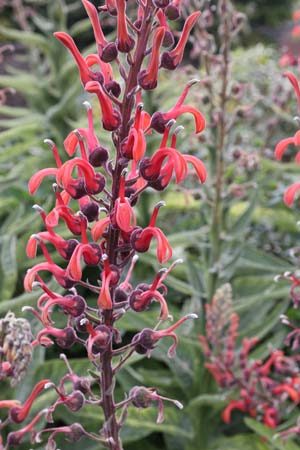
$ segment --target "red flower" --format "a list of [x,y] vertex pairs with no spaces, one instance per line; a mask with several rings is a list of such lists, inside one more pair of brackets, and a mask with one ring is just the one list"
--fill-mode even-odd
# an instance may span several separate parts
[[121,121],[120,113],[114,108],[113,108],[110,100],[105,93],[99,82],[95,81],[91,81],[86,84],[85,89],[87,92],[96,94],[98,98],[102,112],[102,120],[103,128],[108,131],[112,131],[116,130],[119,126]]
[[[103,189],[105,184],[105,180],[104,176],[99,173],[95,173],[93,166],[86,160],[81,158],[75,158],[68,161],[58,170],[57,177],[58,182],[74,199],[78,199],[86,195],[87,193],[93,195],[100,193]],[[72,178],[72,173],[74,168],[78,168],[79,178],[76,179]]]
[[191,30],[195,24],[201,13],[198,11],[192,14],[186,19],[182,33],[178,42],[176,46],[172,51],[168,52],[163,52],[161,60],[161,65],[165,68],[171,70],[175,70],[182,60],[185,47]]
[[120,182],[119,196],[116,201],[114,207],[114,211],[113,216],[115,222],[120,229],[126,233],[131,232],[136,225],[136,219],[134,211],[131,206],[129,199],[125,197],[125,176],[122,176]]
[[117,9],[117,47],[120,52],[128,53],[134,47],[135,43],[133,38],[129,34],[127,29],[125,8],[126,10],[126,4],[125,0],[115,0]]
[[44,379],[36,384],[32,391],[30,395],[22,406],[17,406],[13,407],[10,411],[10,416],[13,421],[17,423],[20,423],[24,421],[27,417],[30,411],[31,407],[33,403],[37,397],[44,389],[46,384],[50,382],[50,380],[48,379]]
[[159,64],[160,56],[160,47],[162,43],[164,37],[165,31],[164,27],[159,27],[156,31],[153,40],[152,46],[152,50],[149,64],[147,69],[142,70],[139,74],[138,79],[139,85],[145,90],[154,90],[157,86],[157,80]]
[[152,115],[151,122],[151,127],[162,134],[165,130],[166,124],[173,119],[175,120],[181,115],[188,112],[194,116],[195,126],[195,134],[199,133],[203,131],[206,125],[205,119],[201,112],[192,106],[188,106],[182,105],[191,87],[197,81],[193,80],[189,83],[188,83],[182,94],[176,104],[171,110],[166,113],[157,112]]
[[131,241],[133,248],[137,251],[142,253],[148,251],[153,237],[157,240],[157,258],[160,263],[163,263],[169,260],[172,256],[172,249],[165,236],[163,232],[159,228],[155,227],[155,224],[159,208],[165,204],[161,201],[155,207],[151,218],[149,224],[149,226],[144,229],[138,228],[134,230],[131,236]]
[[74,41],[71,36],[64,32],[55,32],[54,35],[57,39],[61,41],[64,46],[68,49],[74,58],[77,65],[82,83],[84,85],[95,78],[95,74],[90,70],[85,60],[79,51]]
[[143,104],[139,103],[136,109],[135,119],[133,125],[130,129],[128,136],[125,140],[122,141],[121,146],[122,153],[126,158],[131,159],[137,162],[143,157],[146,150],[146,145],[145,132],[144,134],[145,127],[142,120],[146,117],[142,110],[143,108]]

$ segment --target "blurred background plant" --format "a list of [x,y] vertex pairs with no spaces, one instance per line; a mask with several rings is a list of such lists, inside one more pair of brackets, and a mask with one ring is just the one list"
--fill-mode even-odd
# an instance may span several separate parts
[[[285,2],[282,15],[283,2],[270,6],[267,1],[233,2],[237,10],[241,8],[249,20],[236,11],[229,0],[203,1],[196,3],[182,2],[183,16],[196,9],[202,9],[201,19],[194,33],[180,73],[162,73],[155,97],[151,92],[146,98],[147,108],[166,110],[173,104],[187,80],[198,77],[201,83],[193,91],[193,103],[205,111],[209,129],[199,138],[186,139],[191,133],[189,120],[181,124],[187,128],[177,135],[184,152],[205,154],[210,168],[209,184],[199,192],[193,182],[172,193],[146,195],[137,209],[141,219],[147,223],[152,205],[163,197],[167,205],[161,216],[176,257],[184,257],[188,264],[187,272],[178,265],[167,281],[178,311],[175,319],[191,309],[201,315],[197,325],[190,324],[179,346],[177,358],[161,361],[161,352],[154,351],[155,362],[138,359],[126,369],[119,379],[120,389],[127,390],[136,383],[156,385],[162,394],[184,399],[184,414],[167,407],[165,424],[153,425],[154,410],[143,411],[143,429],[140,425],[140,413],[132,413],[123,437],[127,450],[162,448],[168,449],[221,450],[292,448],[270,439],[271,434],[260,424],[252,420],[246,422],[255,433],[245,426],[242,413],[235,413],[231,425],[222,423],[221,413],[226,403],[226,398],[204,366],[204,356],[197,336],[205,333],[205,304],[210,302],[217,288],[229,281],[233,287],[233,310],[240,316],[240,334],[235,351],[240,352],[243,338],[257,336],[259,340],[254,352],[255,359],[266,358],[271,348],[275,350],[283,345],[285,332],[278,319],[280,314],[296,315],[289,302],[289,285],[273,285],[273,277],[293,268],[296,257],[289,250],[296,247],[298,234],[294,214],[283,205],[282,196],[289,179],[298,173],[287,152],[283,166],[273,159],[273,147],[283,135],[292,135],[294,128],[293,116],[295,112],[290,85],[281,75],[278,44],[270,46],[268,41],[258,43],[258,32],[270,38],[282,23],[283,18],[290,18],[297,2]],[[36,295],[22,294],[22,278],[29,263],[25,259],[25,243],[29,235],[39,230],[40,225],[31,209],[32,201],[27,192],[27,182],[36,164],[46,166],[53,157],[42,139],[51,138],[61,147],[64,138],[72,128],[84,124],[82,100],[73,62],[66,58],[64,49],[51,37],[54,30],[68,30],[88,52],[90,30],[79,1],[24,1],[0,2],[2,14],[0,32],[4,47],[1,53],[4,68],[0,76],[1,99],[0,114],[0,167],[2,178],[0,185],[1,255],[1,291],[0,314],[4,315],[9,309],[20,314],[21,306],[34,303]],[[37,353],[31,365],[32,385],[17,386],[17,395],[22,401],[38,379],[49,377],[58,380],[64,372],[63,362],[54,360],[55,352],[51,351]],[[147,312],[137,328],[134,315],[127,315],[123,325],[130,337],[139,327],[152,325],[151,313]],[[138,269],[150,279],[157,268],[154,255],[141,257]],[[80,373],[85,374],[85,368],[78,353],[73,354],[72,366]],[[97,426],[99,418],[86,414],[80,418],[82,425]],[[46,192],[40,189],[36,203],[45,203]],[[73,423],[74,416],[65,417],[63,410],[60,419],[65,423]],[[48,393],[37,402],[37,408],[42,406]],[[270,440],[261,441],[259,435],[268,435]],[[167,349],[167,344],[161,343],[160,348]],[[6,45],[14,45],[13,53]],[[109,20],[106,29],[111,30]]]

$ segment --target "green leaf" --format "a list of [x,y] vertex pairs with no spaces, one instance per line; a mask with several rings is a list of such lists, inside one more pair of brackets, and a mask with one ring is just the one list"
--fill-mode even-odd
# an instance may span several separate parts
[[0,260],[1,264],[1,289],[0,294],[1,298],[7,298],[11,297],[15,290],[18,272],[17,272],[16,249],[16,236],[8,234],[3,236],[2,240],[1,251],[1,256]]
[[197,397],[193,398],[190,402],[188,406],[189,407],[201,406],[205,405],[219,407],[223,407],[226,403],[226,396],[221,394],[202,394]]
[[271,448],[254,435],[249,433],[247,434],[238,434],[234,436],[230,437],[222,437],[216,440],[213,445],[209,446],[209,450],[271,450]]
[[9,39],[10,40],[18,41],[24,45],[28,45],[40,48],[44,50],[48,50],[49,46],[48,40],[40,35],[40,34],[27,31],[21,31],[17,29],[0,26],[0,34]]
[[268,427],[254,420],[255,419],[246,418],[245,421],[246,425],[256,433],[266,439],[272,444],[272,448],[279,450],[299,450],[299,446],[292,441],[288,440],[283,444],[282,439],[279,437],[276,438],[276,432]]
[[251,220],[257,201],[257,192],[255,189],[251,196],[247,206],[244,211],[232,225],[230,228],[230,235],[237,237],[245,233],[245,229],[249,224]]

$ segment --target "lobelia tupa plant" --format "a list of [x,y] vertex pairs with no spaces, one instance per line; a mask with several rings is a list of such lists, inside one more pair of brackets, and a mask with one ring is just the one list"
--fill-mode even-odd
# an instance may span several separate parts
[[[48,433],[47,450],[56,448],[55,436],[62,432],[71,443],[87,437],[113,450],[122,449],[120,431],[126,419],[128,407],[146,408],[157,402],[159,411],[157,419],[158,424],[163,420],[163,401],[170,401],[180,408],[180,402],[161,396],[154,387],[133,386],[119,403],[115,399],[116,377],[124,364],[134,353],[150,356],[157,343],[166,336],[174,340],[168,352],[169,358],[175,355],[178,339],[174,331],[187,320],[196,318],[196,314],[188,314],[170,326],[161,327],[170,317],[166,299],[167,289],[163,281],[178,261],[158,271],[151,285],[144,282],[132,287],[130,279],[139,254],[147,251],[155,240],[158,263],[163,264],[172,258],[172,249],[164,233],[156,224],[162,201],[155,206],[148,227],[138,227],[134,206],[147,188],[161,191],[168,187],[174,175],[176,183],[181,183],[189,174],[188,163],[192,166],[201,183],[205,183],[206,171],[202,162],[194,156],[183,154],[176,148],[177,128],[173,129],[177,118],[186,112],[193,115],[196,133],[200,133],[206,127],[202,112],[183,103],[196,80],[189,82],[174,107],[166,112],[157,111],[150,115],[143,108],[142,93],[156,88],[159,68],[174,70],[181,62],[190,31],[200,15],[199,11],[192,13],[186,20],[177,43],[172,50],[161,50],[174,45],[174,39],[168,21],[180,18],[180,1],[139,0],[134,20],[126,16],[126,0],[109,0],[98,9],[115,17],[117,24],[117,39],[108,43],[103,34],[96,7],[87,0],[81,0],[91,21],[98,51],[83,58],[71,36],[62,31],[53,34],[71,53],[76,63],[84,90],[98,97],[103,129],[111,133],[112,145],[110,150],[101,145],[95,133],[92,106],[85,101],[89,127],[73,130],[63,142],[70,159],[63,164],[55,142],[46,140],[53,152],[56,167],[41,169],[29,180],[29,192],[34,195],[45,177],[55,177],[53,188],[56,201],[54,208],[47,214],[41,206],[34,206],[45,224],[45,230],[30,237],[27,246],[27,256],[34,259],[39,248],[46,259],[28,270],[24,282],[25,290],[31,292],[36,286],[43,291],[37,302],[37,309],[27,307],[41,323],[42,328],[30,344],[32,349],[40,345],[48,347],[55,343],[63,349],[71,347],[75,343],[82,345],[85,350],[94,375],[93,384],[89,378],[76,375],[70,366],[66,355],[61,354],[68,371],[55,386],[50,379],[40,380],[23,404],[15,400],[0,401],[0,407],[9,409],[8,418],[0,424],[1,429],[12,423],[21,424],[21,429],[9,433],[5,442],[0,447],[6,450],[19,445],[29,435],[33,442],[42,442]],[[87,430],[79,423],[35,429],[37,422],[53,422],[57,405],[63,405],[73,413],[89,404],[99,409],[99,434]],[[151,328],[145,328],[123,344],[118,322],[129,309],[137,314],[148,309],[156,301],[160,307],[158,323]],[[14,361],[11,346],[3,345],[0,363],[0,379],[20,377],[20,371]],[[33,404],[44,388],[53,389],[56,399],[47,409],[41,410],[25,424]],[[147,136],[154,132],[161,134],[160,145],[153,154],[147,154]],[[67,318],[62,328],[56,327],[52,315],[54,307],[58,307]],[[94,267],[97,284],[84,279],[82,264]],[[47,273],[53,275],[60,288],[68,291],[63,295],[51,289],[45,277]],[[90,291],[96,299],[95,308],[77,291],[82,287]],[[48,244],[54,247],[65,262],[60,265],[53,261],[47,248]],[[66,239],[55,230],[61,221],[74,237]],[[115,78],[111,62],[121,75],[122,84]],[[103,412],[104,422],[100,424],[100,408]]]

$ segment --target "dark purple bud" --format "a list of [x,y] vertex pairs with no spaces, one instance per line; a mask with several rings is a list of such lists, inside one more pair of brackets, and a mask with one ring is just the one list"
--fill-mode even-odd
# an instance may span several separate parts
[[80,377],[78,377],[75,382],[74,384],[74,388],[76,391],[80,391],[84,394],[90,391],[90,383],[88,378]]
[[[165,126],[168,121],[165,118],[164,120],[163,114],[159,112],[155,112],[152,116],[150,125],[151,127],[152,128],[159,133],[163,134],[165,130]],[[164,54],[166,53],[165,51]]]
[[68,348],[72,346],[75,343],[76,339],[76,335],[74,329],[71,327],[67,327],[63,329],[64,333],[64,336],[56,339],[56,343],[62,348]]
[[155,182],[159,177],[160,173],[159,170],[156,174],[153,170],[150,174],[148,172],[147,174],[147,170],[152,168],[152,163],[150,158],[148,157],[144,157],[140,162],[139,170],[140,174],[143,178],[149,182]]
[[171,70],[175,70],[177,66],[178,65],[174,64],[174,58],[169,54],[171,53],[167,51],[163,53],[161,57],[161,66],[165,68],[166,69]]
[[87,193],[86,188],[86,184],[84,178],[77,178],[79,179],[75,180],[71,183],[70,183],[66,186],[65,187],[66,191],[70,194],[73,199],[79,199],[86,195]]
[[68,396],[64,402],[65,406],[73,412],[75,412],[79,410],[84,406],[85,402],[85,398],[82,392],[78,390],[79,391],[75,391],[69,396]]
[[128,295],[125,290],[122,289],[118,287],[118,288],[115,289],[114,294],[114,302],[116,303],[123,302],[127,301],[128,297]]
[[84,313],[85,310],[87,305],[85,300],[82,296],[78,295],[68,295],[64,297],[64,298],[72,300],[74,304],[71,306],[63,306],[63,308],[64,312],[72,316],[73,317],[77,317]]
[[133,338],[132,342],[135,343],[135,351],[140,354],[145,354],[150,350],[152,350],[157,342],[157,339],[154,339],[154,335],[153,330],[152,330],[148,328],[144,328],[140,333],[133,337]]
[[112,43],[108,43],[102,50],[102,53],[100,57],[102,61],[108,63],[114,60],[115,60],[118,55],[118,51],[115,43],[113,41]]
[[89,247],[91,251],[89,252],[84,252],[83,255],[84,262],[89,266],[94,266],[98,265],[102,257],[102,251],[100,245],[99,245],[96,243],[91,243],[90,242]]
[[148,182],[149,187],[150,187],[158,191],[160,191],[164,190],[167,186],[167,184],[164,184],[164,181],[162,177],[160,177],[154,181]]
[[110,328],[105,325],[100,325],[95,328],[97,332],[97,334],[93,339],[92,351],[93,355],[96,355],[100,353],[104,353],[108,348],[112,340],[112,333],[110,329]]
[[144,291],[141,289],[136,289],[132,291],[129,298],[129,304],[132,310],[133,310],[136,312],[141,312],[145,311],[148,307],[149,306],[149,302],[145,301],[141,302],[141,298],[140,300],[141,295]]
[[66,276],[59,278],[59,284],[65,289],[71,289],[76,283],[76,281],[75,281],[70,278]]
[[165,8],[169,5],[170,1],[171,0],[153,0],[153,4],[158,8]]
[[155,79],[150,82],[145,82],[144,80],[147,76],[148,78],[148,73],[146,69],[145,69],[141,71],[138,76],[138,82],[141,87],[145,90],[152,90],[156,88],[157,86],[157,79]]
[[75,423],[70,426],[71,432],[72,433],[68,433],[68,440],[71,442],[78,442],[85,434],[85,432],[82,426],[78,423]]
[[105,85],[105,87],[107,91],[112,93],[114,96],[118,98],[120,96],[121,92],[121,88],[120,84],[113,80],[111,81]]
[[124,41],[117,40],[117,47],[119,51],[123,53],[127,53],[129,52],[134,48],[135,44],[133,37],[128,34],[127,36],[127,40],[122,40]]
[[165,12],[166,15],[169,20],[176,20],[181,16],[180,11],[178,7],[172,4],[169,4],[166,9]]
[[67,246],[64,250],[64,254],[60,253],[63,258],[67,260],[69,260],[71,257],[75,249],[79,243],[76,239],[70,239],[68,240],[67,241]]
[[90,201],[82,206],[80,209],[85,216],[87,218],[88,222],[93,222],[93,221],[98,219],[99,209],[99,207],[97,203],[93,201]]
[[88,158],[89,159],[89,163],[94,167],[98,167],[103,166],[106,162],[109,156],[108,150],[105,148],[101,146],[100,146],[91,151]]
[[146,408],[150,406],[152,402],[151,398],[149,397],[149,393],[147,389],[141,386],[136,386],[130,390],[129,393],[129,398],[131,398],[132,402],[133,405],[138,408]]

